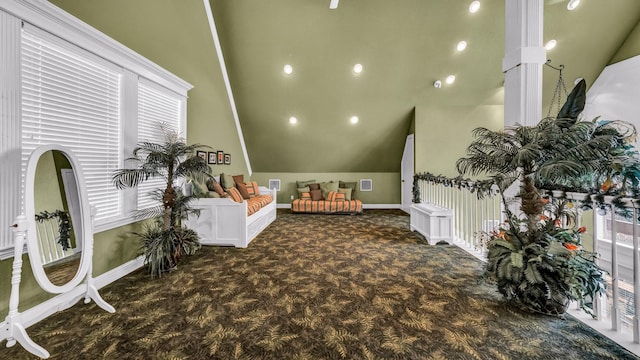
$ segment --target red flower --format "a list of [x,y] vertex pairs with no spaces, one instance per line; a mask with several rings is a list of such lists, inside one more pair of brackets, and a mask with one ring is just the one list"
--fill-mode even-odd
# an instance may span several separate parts
[[578,249],[579,247],[577,245],[569,243],[565,243],[564,245],[568,250],[573,251]]
[[586,232],[586,228],[585,226],[581,226],[577,231],[579,232],[577,233],[584,233]]
[[540,220],[545,221],[549,219],[549,217],[545,215],[540,215]]
[[561,225],[561,221],[560,219],[556,219],[554,223],[556,227],[560,227]]

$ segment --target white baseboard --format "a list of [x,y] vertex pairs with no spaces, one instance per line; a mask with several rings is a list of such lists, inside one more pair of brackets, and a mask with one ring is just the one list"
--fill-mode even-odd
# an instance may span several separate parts
[[401,209],[403,205],[399,204],[363,204],[363,209]]
[[[399,204],[363,204],[363,209],[401,209],[403,205]],[[277,204],[277,208],[282,209],[289,209],[291,208],[291,204]]]
[[[83,283],[67,293],[56,296],[20,313],[21,323],[26,328],[34,324],[59,311],[69,308],[79,301],[85,296],[87,286]],[[140,256],[132,260],[102,274],[94,278],[94,284],[97,290],[113,282],[142,267],[144,263],[144,257]],[[6,320],[2,324],[4,329],[9,326]],[[1,334],[0,340],[6,339],[6,334]]]

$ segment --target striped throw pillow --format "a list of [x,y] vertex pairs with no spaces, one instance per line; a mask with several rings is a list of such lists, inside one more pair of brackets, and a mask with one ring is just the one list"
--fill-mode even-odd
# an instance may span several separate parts
[[251,181],[253,182],[249,182],[245,183],[246,189],[248,193],[250,198],[260,195],[258,184],[256,181]]
[[337,191],[330,191],[327,196],[326,200],[330,202],[343,201],[345,201],[345,195],[344,193],[340,193]]
[[311,193],[309,192],[301,192],[300,195],[300,199],[303,200],[311,200]]
[[241,194],[237,188],[233,187],[228,189],[227,188],[227,192],[231,198],[233,200],[239,203],[241,203],[243,202],[243,198]]

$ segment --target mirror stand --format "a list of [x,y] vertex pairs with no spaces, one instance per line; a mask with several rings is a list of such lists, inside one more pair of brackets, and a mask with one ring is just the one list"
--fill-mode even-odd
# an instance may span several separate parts
[[21,280],[22,258],[22,253],[26,234],[28,227],[25,215],[21,215],[17,217],[16,222],[12,227],[14,234],[15,241],[14,246],[14,259],[12,268],[11,291],[9,306],[9,311],[6,320],[8,333],[6,346],[11,347],[15,345],[17,340],[23,348],[37,356],[47,359],[50,355],[47,350],[35,343],[28,335],[25,328],[22,324],[20,314],[18,310],[19,298],[19,289]]
[[[104,300],[103,300],[94,284],[94,280],[92,274],[92,262],[89,262],[86,277],[86,291],[85,296],[84,303],[87,304],[92,300],[96,303],[97,306],[110,313],[115,313],[115,308]],[[93,206],[90,207],[91,219],[92,224],[96,213],[96,208]],[[84,251],[89,251],[92,255],[93,251],[93,242],[85,244],[85,247],[92,247],[90,248],[85,248]]]

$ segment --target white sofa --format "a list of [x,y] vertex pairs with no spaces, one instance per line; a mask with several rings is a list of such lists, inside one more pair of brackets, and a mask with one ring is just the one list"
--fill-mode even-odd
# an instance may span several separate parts
[[200,209],[200,216],[190,216],[185,225],[198,233],[202,245],[223,245],[244,248],[263,230],[276,219],[276,191],[263,187],[259,187],[260,195],[271,195],[273,200],[251,215],[247,215],[248,206],[246,199],[241,203],[236,202],[229,198],[202,198],[195,200],[190,203],[193,208]]

